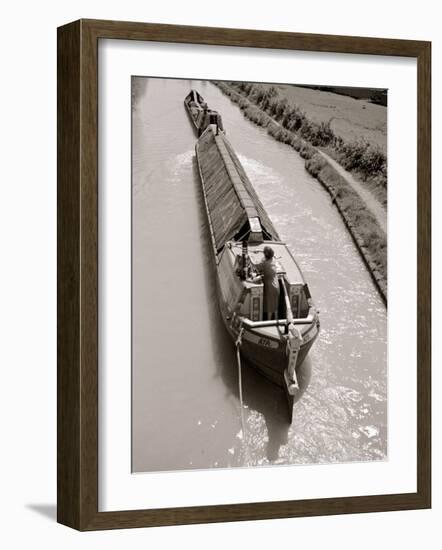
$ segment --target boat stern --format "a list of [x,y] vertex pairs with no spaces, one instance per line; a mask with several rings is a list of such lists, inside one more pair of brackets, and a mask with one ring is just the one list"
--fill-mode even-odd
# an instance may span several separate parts
[[297,320],[303,323],[290,326],[286,321],[261,322],[253,323],[249,319],[236,316],[230,326],[232,337],[236,339],[242,327],[243,330],[241,348],[241,354],[251,365],[257,369],[267,378],[274,383],[283,388],[291,395],[295,396],[299,389],[297,377],[297,369],[301,366],[318,335],[320,327],[318,314],[312,308],[307,319]]

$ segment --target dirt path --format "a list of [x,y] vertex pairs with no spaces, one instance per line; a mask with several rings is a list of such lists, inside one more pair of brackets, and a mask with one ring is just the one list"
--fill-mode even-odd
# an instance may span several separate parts
[[387,211],[377,199],[358,181],[354,177],[351,173],[344,169],[341,165],[328,155],[322,151],[318,150],[319,152],[333,167],[353,188],[358,194],[371,212],[377,220],[384,233],[387,233]]

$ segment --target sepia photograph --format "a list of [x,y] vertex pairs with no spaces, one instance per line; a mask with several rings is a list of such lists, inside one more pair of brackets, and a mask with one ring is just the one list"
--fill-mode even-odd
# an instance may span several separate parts
[[387,268],[387,89],[326,86],[325,85],[192,80],[132,75],[132,190],[132,472],[268,467],[378,461],[388,460]]

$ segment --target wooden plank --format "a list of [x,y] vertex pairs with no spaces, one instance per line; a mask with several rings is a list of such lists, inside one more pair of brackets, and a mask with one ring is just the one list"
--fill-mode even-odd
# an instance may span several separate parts
[[80,523],[81,492],[80,487],[80,395],[81,391],[80,376],[80,163],[80,23],[76,22],[58,29],[57,94],[57,267],[57,438],[57,520],[66,525],[79,528]]

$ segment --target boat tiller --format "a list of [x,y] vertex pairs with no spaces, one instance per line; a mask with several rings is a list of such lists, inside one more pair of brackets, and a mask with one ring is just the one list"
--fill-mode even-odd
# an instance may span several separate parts
[[286,352],[288,356],[288,367],[283,371],[288,393],[292,396],[296,394],[299,388],[296,371],[296,366],[300,349],[303,342],[303,338],[300,330],[295,325],[293,322],[294,319],[289,298],[283,277],[280,277],[281,285],[283,289],[286,308],[286,315],[289,322],[288,326],[287,343]]
[[298,356],[303,340],[300,330],[293,324],[289,324],[287,342],[288,367],[284,372],[284,375],[288,391],[291,396],[295,395],[299,388],[296,371],[296,367]]

